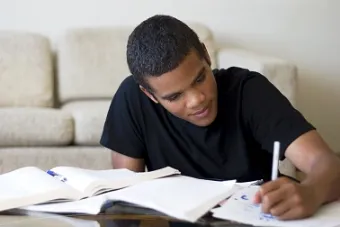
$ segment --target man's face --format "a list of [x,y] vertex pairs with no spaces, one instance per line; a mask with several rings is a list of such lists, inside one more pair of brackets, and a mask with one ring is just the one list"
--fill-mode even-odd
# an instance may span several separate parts
[[216,117],[217,113],[217,88],[215,79],[207,59],[200,59],[196,52],[192,51],[177,68],[158,77],[148,77],[147,81],[152,89],[154,94],[152,95],[142,88],[143,91],[154,101],[160,104],[172,114],[187,121],[199,126],[206,126],[212,123]]

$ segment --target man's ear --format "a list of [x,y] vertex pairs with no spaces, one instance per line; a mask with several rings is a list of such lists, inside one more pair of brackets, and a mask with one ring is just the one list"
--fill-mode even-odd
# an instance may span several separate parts
[[211,59],[206,47],[204,43],[201,43],[203,48],[205,52],[205,57],[204,57],[210,67],[211,65]]
[[149,97],[150,99],[156,103],[158,103],[157,99],[155,98],[153,94],[151,94],[148,90],[143,87],[144,86],[139,85],[139,87],[143,92],[143,93]]

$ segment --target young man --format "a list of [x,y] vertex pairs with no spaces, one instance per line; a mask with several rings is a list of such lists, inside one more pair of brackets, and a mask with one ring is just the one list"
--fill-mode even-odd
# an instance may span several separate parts
[[[181,171],[183,175],[209,179],[248,181],[263,179],[267,182],[262,185],[254,201],[262,204],[263,210],[284,219],[293,219],[306,217],[313,214],[321,204],[338,199],[340,192],[340,180],[339,161],[314,128],[265,77],[258,73],[235,67],[227,69],[211,69],[209,56],[205,47],[199,40],[196,34],[184,23],[170,16],[156,15],[142,22],[130,35],[127,46],[127,62],[132,75],[124,80],[113,98],[104,127],[101,144],[113,151],[112,161],[115,168],[126,168],[136,171],[144,171],[146,165],[149,170],[171,166]],[[270,181],[273,145],[275,141],[280,141],[281,145],[280,159],[288,158],[295,166],[306,174],[306,179],[301,184],[282,176],[274,181]]]

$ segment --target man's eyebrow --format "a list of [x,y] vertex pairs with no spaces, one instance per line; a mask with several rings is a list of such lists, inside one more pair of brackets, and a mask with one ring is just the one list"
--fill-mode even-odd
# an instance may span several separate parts
[[171,99],[172,96],[178,95],[182,92],[180,91],[172,93],[162,96],[162,99],[168,99],[166,100]]
[[[199,71],[194,79],[191,84],[192,86],[195,82],[196,83],[197,78],[203,75],[205,71],[205,67],[201,67],[203,68],[199,70],[201,71]],[[162,96],[162,99],[170,99],[171,97],[179,94],[183,92],[182,91],[178,91],[176,92],[175,92]]]

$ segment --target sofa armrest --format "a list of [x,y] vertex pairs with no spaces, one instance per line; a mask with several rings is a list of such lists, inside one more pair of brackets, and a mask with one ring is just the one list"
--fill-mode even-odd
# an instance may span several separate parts
[[[234,66],[244,68],[261,73],[263,75],[268,78],[270,82],[280,90],[283,95],[285,95],[294,107],[296,104],[297,72],[296,66],[282,59],[276,58],[245,50],[241,49],[234,49],[225,48],[221,49],[217,52],[217,63],[219,68],[228,68]],[[287,159],[286,159],[282,161],[281,160],[279,168],[281,173],[292,177],[296,179],[296,169],[294,165]]]
[[261,73],[263,75],[268,78],[270,82],[280,90],[283,95],[285,95],[294,107],[296,104],[297,74],[297,70],[296,66],[292,64],[285,60],[265,55],[242,49],[232,48],[224,48],[217,51],[217,63],[219,68],[228,68],[234,66],[244,68]]

